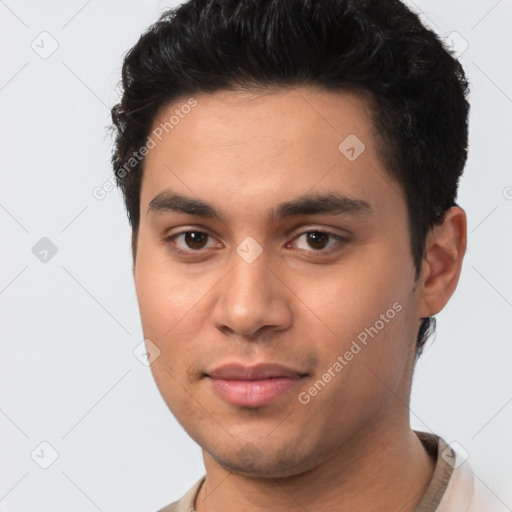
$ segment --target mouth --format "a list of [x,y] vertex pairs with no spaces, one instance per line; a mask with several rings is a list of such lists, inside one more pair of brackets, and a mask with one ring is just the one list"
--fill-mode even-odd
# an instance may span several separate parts
[[250,367],[239,364],[228,364],[208,372],[204,375],[211,383],[213,391],[224,401],[233,405],[240,407],[256,408],[271,404],[300,384],[308,374],[277,364],[261,364]]

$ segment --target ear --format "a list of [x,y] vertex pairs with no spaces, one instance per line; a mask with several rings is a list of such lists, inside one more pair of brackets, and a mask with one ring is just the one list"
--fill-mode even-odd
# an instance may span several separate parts
[[418,318],[424,318],[432,316],[440,312],[444,307],[454,292],[458,283],[467,244],[467,218],[464,210],[457,205],[446,210],[442,223],[434,226],[429,232],[427,236],[424,255],[418,289]]

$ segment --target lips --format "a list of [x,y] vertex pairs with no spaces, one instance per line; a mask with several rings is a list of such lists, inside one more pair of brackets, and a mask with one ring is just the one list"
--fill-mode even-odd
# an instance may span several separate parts
[[206,376],[211,383],[214,392],[224,401],[236,406],[253,408],[262,407],[270,404],[300,384],[302,380],[307,374],[282,365],[266,363],[253,366],[246,366],[239,364],[230,364],[222,366],[207,372]]
[[252,367],[239,364],[229,364],[205,373],[211,378],[227,380],[257,380],[282,377],[294,378],[305,374],[293,369],[278,364],[264,363]]

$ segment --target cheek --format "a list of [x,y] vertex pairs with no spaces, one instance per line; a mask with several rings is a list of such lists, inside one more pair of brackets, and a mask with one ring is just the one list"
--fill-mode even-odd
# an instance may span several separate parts
[[[178,373],[194,365],[197,355],[197,344],[203,337],[200,332],[205,322],[205,295],[216,283],[207,278],[199,279],[186,274],[180,266],[172,263],[164,251],[141,246],[135,271],[135,285],[144,337],[149,339],[160,349],[160,356],[151,366],[158,385],[172,386],[173,380],[172,376],[179,380],[187,379],[186,374],[178,378]],[[166,375],[165,371],[171,371],[173,375]]]
[[[380,315],[393,308],[395,302],[401,303],[404,298],[401,282],[391,276],[393,275],[385,265],[371,262],[361,262],[356,265],[348,265],[332,273],[324,279],[311,281],[304,281],[304,288],[301,295],[307,298],[307,303],[323,322],[327,328],[341,340],[349,341],[366,328],[373,326],[379,320]],[[389,316],[394,317],[395,310],[391,310]]]
[[161,260],[141,257],[135,273],[135,284],[144,338],[148,339],[158,347],[159,355],[150,366],[153,377],[163,399],[169,408],[176,416],[179,422],[184,414],[190,414],[190,394],[185,390],[189,388],[188,376],[184,370],[194,365],[197,355],[194,351],[194,340],[198,339],[199,322],[190,321],[198,311],[198,302],[203,294],[196,288],[187,285],[183,277]]
[[197,284],[193,283],[180,272],[180,267],[172,263],[170,259],[160,247],[155,247],[155,243],[146,241],[143,236],[139,243],[139,249],[134,277],[136,292],[144,333],[149,337],[154,336],[160,339],[164,338],[168,333],[179,321],[184,316],[189,313],[204,293]]
[[307,303],[318,318],[310,316],[308,322],[311,326],[315,322],[321,326],[325,334],[325,341],[316,345],[322,361],[319,372],[325,371],[336,361],[338,356],[343,356],[347,363],[342,373],[352,382],[351,388],[364,390],[365,386],[371,386],[379,378],[393,386],[410,357],[412,339],[410,326],[407,321],[411,314],[412,298],[409,291],[412,286],[407,273],[400,273],[399,266],[387,247],[382,247],[377,251],[368,251],[367,256],[337,270],[325,280],[303,281],[303,295],[308,298]]

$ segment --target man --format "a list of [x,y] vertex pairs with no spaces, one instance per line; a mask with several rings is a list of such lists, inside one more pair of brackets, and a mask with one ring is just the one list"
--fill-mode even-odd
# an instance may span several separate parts
[[500,511],[499,502],[474,478],[468,464],[436,434],[411,431],[408,408],[414,366],[433,327],[433,316],[443,309],[457,287],[466,245],[466,214],[454,201],[467,154],[467,84],[462,66],[404,5],[397,1],[293,0],[190,1],[163,15],[127,54],[123,68],[123,98],[111,111],[117,135],[113,164],[132,228],[133,273],[151,370],[164,400],[184,429],[202,448],[206,473],[182,498],[161,511],[291,511]]

